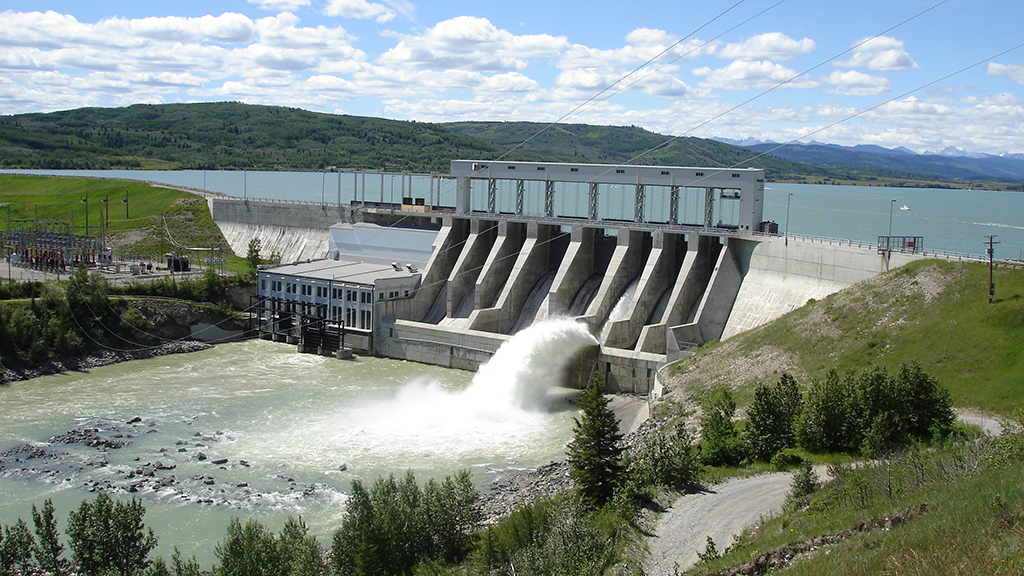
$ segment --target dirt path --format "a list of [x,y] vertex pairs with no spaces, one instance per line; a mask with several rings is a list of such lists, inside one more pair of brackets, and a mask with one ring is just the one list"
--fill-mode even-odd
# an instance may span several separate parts
[[707,536],[712,536],[719,553],[732,543],[734,535],[739,533],[746,527],[758,522],[761,517],[777,513],[782,507],[792,479],[792,473],[773,473],[753,477],[731,480],[709,488],[703,492],[685,495],[678,499],[670,509],[658,518],[654,536],[647,540],[650,553],[645,568],[650,576],[671,576],[677,568],[681,571],[693,566],[698,560],[697,552],[705,549]]

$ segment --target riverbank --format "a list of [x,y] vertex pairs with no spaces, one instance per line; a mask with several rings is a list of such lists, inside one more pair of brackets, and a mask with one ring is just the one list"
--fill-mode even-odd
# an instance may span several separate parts
[[56,360],[49,360],[35,367],[4,367],[0,372],[0,385],[6,385],[14,382],[27,380],[43,376],[73,372],[85,372],[98,367],[134,360],[139,360],[172,354],[189,353],[212,348],[211,344],[184,340],[164,343],[159,345],[129,350],[108,350],[83,356]]

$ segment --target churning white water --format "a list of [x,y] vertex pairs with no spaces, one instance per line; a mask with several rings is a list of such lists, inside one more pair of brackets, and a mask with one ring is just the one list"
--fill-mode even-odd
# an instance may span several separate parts
[[[547,320],[510,338],[476,375],[387,359],[363,358],[349,362],[296,353],[294,347],[258,340],[222,345],[207,351],[109,366],[82,373],[41,378],[0,388],[4,417],[0,422],[0,455],[18,446],[37,445],[65,455],[53,460],[33,459],[31,470],[11,460],[0,463],[0,523],[28,517],[30,505],[52,497],[60,519],[98,487],[118,497],[139,496],[147,507],[146,523],[160,536],[160,553],[167,557],[175,545],[187,555],[196,554],[205,567],[213,562],[213,551],[231,516],[255,515],[274,528],[288,515],[299,514],[325,542],[340,520],[352,479],[371,482],[379,475],[412,469],[421,481],[470,468],[479,488],[484,488],[507,467],[533,467],[564,456],[575,412],[551,388],[558,385],[568,359],[595,341],[583,325],[567,320]],[[102,450],[79,443],[57,443],[50,438],[74,430],[97,430],[101,437],[128,441],[124,447]],[[148,463],[159,464],[155,477],[131,473]]]
[[617,321],[626,319],[636,291],[638,286],[639,277],[630,283],[611,311],[607,320],[603,325],[601,330],[600,341],[604,343],[608,331],[612,323]]

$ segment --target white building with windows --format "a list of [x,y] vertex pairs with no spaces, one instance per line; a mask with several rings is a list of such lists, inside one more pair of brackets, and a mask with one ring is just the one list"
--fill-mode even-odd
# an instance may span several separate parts
[[421,283],[420,269],[429,258],[436,230],[390,227],[359,223],[334,225],[330,230],[330,258],[260,268],[257,275],[257,303],[258,328],[261,333],[274,339],[298,342],[303,338],[305,329],[312,326],[344,331],[346,345],[365,350],[371,350],[374,303],[381,301],[413,297]]

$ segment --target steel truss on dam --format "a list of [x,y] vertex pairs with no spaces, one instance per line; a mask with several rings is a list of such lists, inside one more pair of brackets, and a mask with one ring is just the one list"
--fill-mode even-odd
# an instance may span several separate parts
[[373,347],[380,355],[475,370],[511,335],[545,318],[570,316],[585,322],[601,343],[577,358],[572,369],[575,380],[583,381],[595,370],[616,390],[649,393],[659,364],[703,342],[721,337],[742,274],[731,238],[762,230],[764,170],[455,160],[450,175],[456,179],[456,205],[446,213],[419,288],[411,298],[380,303]]

